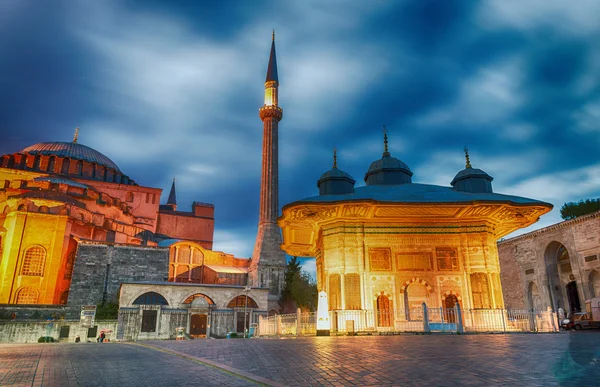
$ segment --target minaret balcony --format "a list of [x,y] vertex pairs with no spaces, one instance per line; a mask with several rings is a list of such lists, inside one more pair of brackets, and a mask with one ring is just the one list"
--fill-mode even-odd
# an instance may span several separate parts
[[276,118],[279,122],[282,118],[283,114],[283,109],[277,106],[269,105],[265,105],[259,109],[259,115],[262,121],[266,118]]

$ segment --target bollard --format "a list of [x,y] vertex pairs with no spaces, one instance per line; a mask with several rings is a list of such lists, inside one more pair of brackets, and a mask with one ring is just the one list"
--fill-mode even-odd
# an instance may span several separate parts
[[430,331],[429,323],[428,318],[428,313],[427,306],[423,301],[422,305],[423,311],[423,329],[424,333],[429,333]]

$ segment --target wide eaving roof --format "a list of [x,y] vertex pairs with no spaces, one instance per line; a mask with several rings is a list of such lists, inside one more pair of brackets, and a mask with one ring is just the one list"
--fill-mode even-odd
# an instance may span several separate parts
[[110,168],[116,170],[117,172],[121,172],[120,168],[109,158],[103,154],[87,146],[73,142],[41,142],[25,148],[19,152],[34,155],[39,154],[47,156],[54,156],[79,160],[86,161]]

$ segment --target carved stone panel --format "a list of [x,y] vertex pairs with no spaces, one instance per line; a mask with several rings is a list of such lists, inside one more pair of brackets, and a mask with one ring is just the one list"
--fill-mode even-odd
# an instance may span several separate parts
[[371,271],[392,271],[391,258],[391,253],[389,248],[371,248],[369,251],[370,259],[370,263]]

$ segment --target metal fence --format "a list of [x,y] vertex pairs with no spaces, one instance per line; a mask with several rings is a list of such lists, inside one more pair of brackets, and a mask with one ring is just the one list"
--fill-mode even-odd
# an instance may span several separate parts
[[[422,308],[398,309],[382,311],[370,310],[341,310],[329,311],[330,334],[376,333],[380,334],[408,332],[453,332],[457,333],[468,332],[554,332],[558,331],[558,325],[556,313],[549,311],[492,309],[469,309],[464,311],[459,308],[429,308],[424,305]],[[309,336],[316,335],[316,313],[299,313],[279,315],[258,318],[258,336]]]

